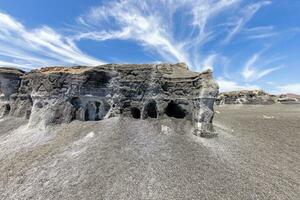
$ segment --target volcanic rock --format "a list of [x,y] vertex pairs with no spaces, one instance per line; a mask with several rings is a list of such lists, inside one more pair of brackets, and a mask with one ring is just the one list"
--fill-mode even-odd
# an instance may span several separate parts
[[194,134],[201,136],[209,136],[213,135],[213,130],[212,121],[214,112],[213,107],[218,91],[218,87],[212,77],[212,73],[210,70],[200,73],[189,71],[187,67],[184,63],[176,64],[143,64],[139,65],[129,64],[111,64],[92,67],[83,66],[71,67],[50,67],[39,69],[26,73],[16,69],[6,68],[0,68],[1,97],[0,101],[1,109],[1,116],[13,116],[30,118],[30,122],[37,123],[43,123],[44,125],[68,123],[74,120],[89,121],[95,121],[116,116],[124,116],[143,119],[171,117],[189,120],[194,124]]
[[278,99],[276,100],[280,103],[285,104],[296,104],[300,103],[300,95],[292,94],[290,93],[286,93],[288,94],[283,94],[279,95]]
[[217,98],[216,103],[217,105],[232,104],[246,104],[261,105],[265,105],[274,104],[276,101],[276,96],[268,94],[262,90],[243,90],[241,91],[236,91],[220,93]]

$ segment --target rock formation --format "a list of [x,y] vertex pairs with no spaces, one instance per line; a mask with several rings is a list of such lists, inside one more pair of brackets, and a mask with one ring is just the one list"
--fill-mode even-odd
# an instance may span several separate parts
[[263,105],[274,104],[276,101],[276,96],[272,95],[269,94],[261,90],[243,90],[241,91],[236,91],[220,93],[217,98],[216,103],[217,105],[232,104],[246,104]]
[[300,102],[300,95],[293,94],[289,93],[285,94],[283,94],[279,95],[278,100],[277,98],[277,102],[284,104],[299,104]]
[[212,77],[211,71],[200,73],[189,71],[187,67],[184,63],[173,64],[161,64],[125,65],[111,64],[94,67],[76,66],[78,67],[51,67],[35,70],[25,73],[17,69],[3,68],[0,69],[1,98],[0,103],[1,108],[0,113],[2,117],[8,115],[28,118],[32,122],[42,122],[46,125],[53,124],[68,123],[73,120],[90,121],[94,121],[120,115],[132,117],[138,119],[143,119],[169,117],[185,119],[192,121],[194,125],[194,134],[201,136],[211,136],[213,129],[212,123],[213,117],[213,107],[218,91],[218,87]]
[[21,78],[20,78],[24,73],[25,72],[17,69],[9,68],[0,68],[0,117],[10,114],[12,102],[11,104],[11,97],[13,94],[17,94],[21,82]]

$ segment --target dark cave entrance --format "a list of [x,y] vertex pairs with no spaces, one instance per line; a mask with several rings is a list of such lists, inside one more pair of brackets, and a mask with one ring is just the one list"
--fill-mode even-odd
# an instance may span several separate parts
[[140,119],[141,117],[141,113],[140,109],[139,109],[135,107],[133,108],[131,108],[131,113],[132,117],[136,119]]
[[81,107],[81,99],[78,97],[73,97],[70,102],[73,106],[77,109]]
[[96,110],[96,114],[95,119],[96,121],[100,120],[99,112],[101,104],[100,102],[95,102]]
[[84,85],[85,87],[90,88],[98,88],[107,87],[107,86],[113,77],[113,74],[112,74],[108,72],[102,71],[99,71],[95,72],[88,74],[88,77],[86,83]]
[[11,108],[12,107],[8,104],[5,104],[5,110],[8,114],[10,112]]
[[103,120],[108,112],[110,108],[110,105],[105,102],[94,101],[90,101],[86,106],[85,112],[84,115],[84,120],[87,121],[96,121]]
[[75,108],[72,118],[72,120],[76,119],[80,119],[79,118],[78,114],[77,116],[78,112],[78,111],[82,105],[82,102],[80,98],[78,97],[73,97],[70,101],[70,102],[73,106]]
[[87,121],[95,121],[96,119],[96,113],[97,115],[96,111],[97,109],[95,105],[95,104],[90,102],[90,103],[87,104],[84,115],[84,120]]
[[185,118],[186,114],[185,110],[180,106],[173,101],[171,101],[168,105],[165,111],[165,114],[166,112],[167,116],[177,118]]
[[150,101],[152,102],[147,103],[144,109],[144,118],[148,118],[148,117],[152,118],[156,118],[158,117],[157,110],[157,106],[155,101]]
[[[9,104],[5,104],[3,107],[4,109],[3,109],[3,113],[2,114],[3,116],[8,115],[10,113],[11,108]],[[0,115],[0,116],[2,116]],[[1,113],[0,113],[1,114]]]

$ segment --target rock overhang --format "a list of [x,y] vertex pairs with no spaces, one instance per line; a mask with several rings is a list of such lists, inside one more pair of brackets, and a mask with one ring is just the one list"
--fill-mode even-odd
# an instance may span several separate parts
[[[49,67],[33,70],[27,73],[14,71],[13,81],[15,90],[7,95],[6,101],[2,100],[2,115],[25,116],[32,119],[43,119],[46,124],[68,123],[74,120],[89,121],[100,120],[119,115],[145,119],[152,118],[172,117],[189,120],[194,124],[194,134],[202,136],[207,136],[213,133],[212,119],[214,114],[213,109],[214,102],[218,94],[218,87],[212,76],[212,72],[209,70],[201,73],[190,71],[184,63],[176,64],[110,64],[91,67],[87,66],[65,67]],[[6,70],[0,70],[0,77]],[[3,77],[0,82],[5,82]]]

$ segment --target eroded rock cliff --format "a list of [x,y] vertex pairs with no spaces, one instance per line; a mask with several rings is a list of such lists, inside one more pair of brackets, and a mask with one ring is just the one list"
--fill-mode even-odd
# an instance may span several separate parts
[[194,133],[200,136],[211,136],[213,129],[212,123],[213,117],[213,107],[215,99],[218,94],[218,87],[212,77],[211,71],[200,73],[189,71],[186,65],[182,63],[173,65],[169,64],[159,64],[125,65],[111,64],[94,67],[87,67],[83,66],[73,67],[51,67],[39,69],[26,73],[17,69],[5,68],[0,68],[1,100],[1,116],[3,117],[8,115],[29,118],[31,123],[44,123],[44,125],[66,123],[73,121],[71,120],[92,121],[100,120],[114,116],[122,115],[139,119],[170,117],[185,119],[193,122],[195,128]]

